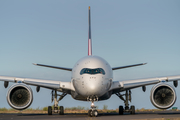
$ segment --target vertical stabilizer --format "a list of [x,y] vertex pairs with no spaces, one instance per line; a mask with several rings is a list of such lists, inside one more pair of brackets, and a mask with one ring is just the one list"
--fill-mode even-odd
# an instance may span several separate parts
[[90,12],[90,5],[89,8],[89,14],[88,21],[89,25],[88,36],[88,56],[91,56],[92,54],[92,46],[91,33],[91,25]]

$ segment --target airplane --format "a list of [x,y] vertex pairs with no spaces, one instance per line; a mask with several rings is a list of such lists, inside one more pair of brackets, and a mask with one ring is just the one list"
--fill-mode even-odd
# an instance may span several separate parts
[[[146,63],[135,64],[117,67],[111,67],[109,63],[101,57],[92,55],[92,49],[91,28],[90,7],[89,5],[88,16],[88,22],[89,26],[88,29],[88,56],[83,57],[75,64],[73,68],[68,68],[34,63],[34,65],[39,66],[69,71],[72,73],[70,82],[55,81],[51,80],[46,80],[25,78],[21,78],[4,76],[0,76],[0,81],[4,81],[4,86],[6,89],[11,81],[15,83],[8,89],[6,98],[9,105],[13,108],[17,110],[23,110],[29,107],[33,101],[33,91],[29,85],[36,86],[36,91],[39,92],[41,87],[46,88],[52,90],[52,101],[54,101],[54,107],[48,105],[48,115],[52,115],[52,113],[57,113],[63,116],[64,112],[64,106],[58,106],[59,101],[60,101],[67,95],[71,95],[75,100],[86,101],[91,101],[91,108],[88,112],[88,116],[93,117],[98,117],[98,112],[94,103],[95,102],[109,99],[113,95],[117,95],[124,103],[124,108],[122,104],[119,107],[119,114],[122,115],[126,112],[131,114],[135,114],[135,106],[129,106],[129,100],[131,103],[131,90],[137,88],[141,87],[144,92],[146,91],[146,85],[154,85],[151,90],[150,97],[151,103],[156,107],[160,109],[167,109],[173,106],[176,101],[176,94],[175,89],[178,85],[178,80],[180,80],[180,76],[173,76],[154,78],[141,79],[120,81],[113,81],[113,71],[116,70],[138,66],[145,65]],[[174,86],[171,85],[166,82],[173,82]]]

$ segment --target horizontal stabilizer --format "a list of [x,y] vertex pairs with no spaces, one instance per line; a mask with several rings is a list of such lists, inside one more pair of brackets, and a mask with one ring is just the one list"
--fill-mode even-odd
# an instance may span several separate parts
[[70,71],[72,71],[72,68],[59,67],[55,66],[46,65],[33,63],[34,65],[46,67],[58,69]]
[[139,63],[141,64],[137,64],[124,66],[117,67],[113,67],[112,70],[122,69],[132,67],[143,65],[148,64],[146,63]]

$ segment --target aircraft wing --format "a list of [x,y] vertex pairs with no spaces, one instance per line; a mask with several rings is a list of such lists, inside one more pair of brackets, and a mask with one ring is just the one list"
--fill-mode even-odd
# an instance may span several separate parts
[[68,68],[55,66],[48,65],[40,64],[32,63],[35,65],[39,66],[52,68],[59,69],[63,70],[72,71],[72,68]]
[[141,64],[136,64],[123,66],[117,67],[113,67],[112,70],[116,70],[121,69],[132,67],[139,66],[147,64],[148,63],[139,63]]
[[114,81],[111,86],[110,91],[114,91],[112,92],[115,93],[131,89],[135,88],[149,85],[154,84],[156,84],[163,81],[168,82],[180,80],[180,75],[178,76],[172,76],[166,77],[154,78],[140,79],[134,80],[118,81]]
[[4,81],[18,83],[24,83],[28,85],[38,86],[41,87],[51,89],[55,89],[62,92],[65,91],[75,91],[73,85],[72,86],[71,82],[64,82],[58,81],[46,80],[38,79],[24,78],[10,77],[4,76],[0,76],[0,81]]

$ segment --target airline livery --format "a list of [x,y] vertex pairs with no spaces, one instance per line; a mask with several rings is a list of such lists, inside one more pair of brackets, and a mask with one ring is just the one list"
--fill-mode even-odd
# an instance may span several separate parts
[[[121,81],[113,81],[113,70],[121,69],[143,65],[147,64],[145,63],[138,64],[116,67],[111,67],[107,61],[102,58],[98,56],[93,56],[92,53],[91,27],[90,10],[90,6],[89,9],[89,16],[88,23],[89,21],[88,48],[88,56],[82,58],[75,64],[73,68],[69,68],[53,66],[40,64],[34,64],[34,65],[52,68],[64,70],[69,71],[72,73],[70,82],[65,82],[49,80],[45,80],[24,78],[9,77],[5,76],[0,76],[0,81],[4,81],[4,87],[7,88],[10,81],[15,83],[8,89],[7,96],[7,101],[9,105],[13,108],[17,110],[23,110],[29,107],[33,100],[33,93],[31,89],[30,85],[36,86],[36,91],[39,92],[41,87],[53,90],[52,91],[52,101],[54,101],[54,107],[48,106],[48,115],[52,115],[52,113],[58,113],[63,116],[64,110],[63,106],[58,106],[59,101],[63,99],[67,94],[71,95],[75,100],[87,101],[91,101],[91,108],[88,112],[88,116],[94,117],[98,116],[98,112],[93,102],[110,99],[111,95],[117,95],[124,103],[124,107],[123,105],[119,106],[119,113],[121,116],[124,112],[128,112],[135,115],[135,106],[129,106],[129,101],[131,101],[131,90],[135,88],[141,87],[144,92],[146,91],[146,86],[154,84],[151,91],[150,98],[151,101],[154,106],[160,109],[167,109],[173,106],[176,101],[176,93],[174,88],[178,86],[178,80],[180,80],[180,76],[174,76],[155,78],[141,79]],[[174,87],[170,85],[168,82],[173,82]],[[126,94],[122,94],[123,91]]]

